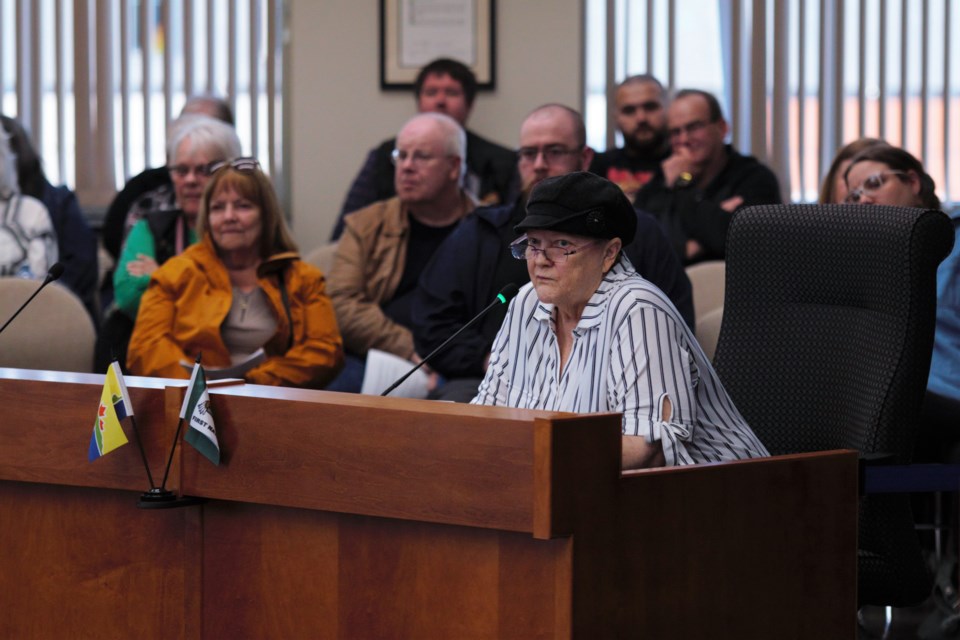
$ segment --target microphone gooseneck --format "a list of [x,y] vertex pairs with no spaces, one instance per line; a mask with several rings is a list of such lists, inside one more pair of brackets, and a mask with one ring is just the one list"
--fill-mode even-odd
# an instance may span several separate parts
[[448,344],[465,330],[470,327],[485,316],[488,312],[498,305],[507,304],[519,291],[519,287],[514,283],[509,283],[502,288],[493,301],[476,315],[468,322],[450,336],[442,343],[432,351],[410,370],[381,393],[381,396],[386,396],[401,384],[410,376],[424,365],[438,353],[444,349]]
[[62,275],[64,268],[62,264],[58,262],[49,268],[46,277],[34,292],[0,328],[1,334],[7,327],[20,313],[39,293],[47,284],[56,280]]
[[44,280],[44,284],[58,280],[62,275],[64,271],[64,267],[62,263],[58,262],[50,267]]

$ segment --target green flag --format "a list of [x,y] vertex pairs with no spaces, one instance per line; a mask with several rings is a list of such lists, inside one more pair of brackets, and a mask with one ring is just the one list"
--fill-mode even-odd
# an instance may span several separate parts
[[212,413],[210,409],[210,400],[203,369],[198,358],[193,369],[179,417],[187,421],[188,427],[184,439],[214,464],[219,465],[220,457],[220,451]]

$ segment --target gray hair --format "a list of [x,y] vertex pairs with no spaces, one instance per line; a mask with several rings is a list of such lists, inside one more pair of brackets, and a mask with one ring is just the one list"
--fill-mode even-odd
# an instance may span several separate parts
[[16,163],[16,157],[10,145],[10,136],[0,127],[0,200],[4,199],[8,199],[19,192],[19,187]]
[[467,170],[466,161],[467,142],[465,131],[456,120],[446,114],[434,112],[417,114],[405,123],[404,128],[412,122],[423,119],[431,120],[439,124],[443,132],[443,144],[444,152],[450,155],[455,155],[461,159],[459,182],[461,187]]
[[178,117],[172,124],[168,133],[167,148],[167,155],[168,161],[172,161],[179,146],[185,141],[189,140],[192,146],[207,150],[210,154],[225,160],[236,158],[242,155],[241,144],[234,127],[212,117],[198,114],[189,114]]

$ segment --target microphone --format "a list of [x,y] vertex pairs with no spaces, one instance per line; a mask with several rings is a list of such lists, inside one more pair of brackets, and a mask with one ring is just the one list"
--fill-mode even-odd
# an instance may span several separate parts
[[60,278],[64,270],[62,263],[57,262],[49,268],[46,277],[36,290],[17,310],[0,329],[1,334],[6,328],[19,314],[39,293],[46,285]]
[[456,331],[425,357],[410,370],[381,393],[381,396],[386,396],[401,384],[410,376],[424,365],[432,358],[441,351],[453,340],[465,330],[473,325],[485,316],[491,310],[498,305],[507,304],[519,291],[519,287],[514,283],[509,283],[503,287],[492,302],[475,316],[468,322]]

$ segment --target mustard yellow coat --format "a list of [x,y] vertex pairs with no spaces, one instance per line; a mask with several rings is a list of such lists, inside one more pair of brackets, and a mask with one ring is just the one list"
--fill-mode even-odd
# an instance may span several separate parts
[[[170,259],[154,273],[143,296],[128,350],[127,366],[134,375],[174,378],[189,378],[189,372],[180,362],[192,363],[201,352],[204,367],[225,367],[231,364],[230,355],[221,337],[220,328],[231,307],[232,289],[228,274],[208,235],[180,255]],[[268,358],[245,375],[247,382],[258,384],[321,388],[344,366],[342,341],[331,302],[325,291],[324,275],[316,268],[301,261],[295,253],[282,253],[267,259],[258,270],[258,281],[270,302],[277,324],[276,334],[263,346]],[[279,277],[284,278],[289,300],[293,339],[288,350],[291,328],[282,300],[279,284]]]

